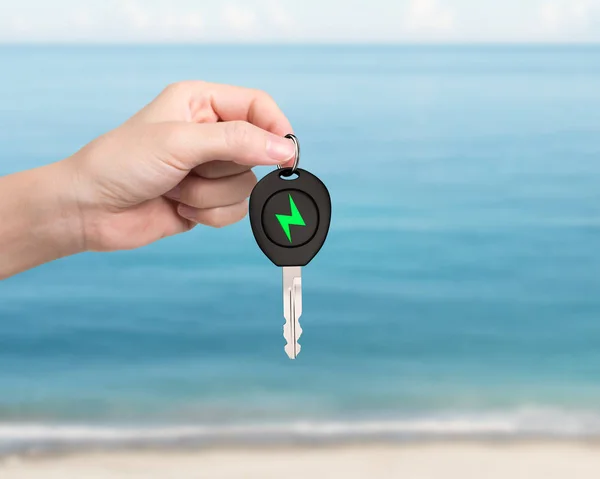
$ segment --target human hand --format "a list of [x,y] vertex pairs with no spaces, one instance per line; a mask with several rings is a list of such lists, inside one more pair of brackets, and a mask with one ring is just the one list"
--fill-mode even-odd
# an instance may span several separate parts
[[73,179],[70,203],[76,203],[80,220],[83,250],[108,251],[138,248],[168,236],[187,231],[199,223],[216,227],[224,226],[241,220],[247,213],[247,199],[257,181],[251,166],[288,164],[292,161],[295,150],[293,142],[282,137],[292,132],[291,125],[272,98],[262,91],[200,82],[184,82],[169,86],[151,103],[121,126],[92,142],[64,162]]

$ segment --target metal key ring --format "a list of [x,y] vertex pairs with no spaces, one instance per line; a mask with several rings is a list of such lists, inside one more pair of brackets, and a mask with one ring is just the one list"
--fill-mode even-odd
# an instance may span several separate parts
[[[300,159],[300,147],[299,142],[297,138],[294,134],[287,134],[284,138],[290,139],[294,142],[295,146],[295,160],[290,172],[289,175],[284,176],[288,176],[295,173],[298,167]],[[278,165],[277,168],[282,170],[282,166]],[[288,169],[290,168],[286,168],[284,169]]]

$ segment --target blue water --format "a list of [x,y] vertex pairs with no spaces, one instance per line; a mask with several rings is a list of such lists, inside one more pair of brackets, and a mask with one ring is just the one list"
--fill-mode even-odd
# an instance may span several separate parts
[[0,283],[0,443],[56,438],[79,427],[80,438],[144,426],[176,438],[184,425],[192,436],[249,424],[274,424],[286,431],[318,432],[329,423],[350,434],[364,427],[406,433],[485,433],[600,434],[600,47],[1,47],[0,52],[0,175],[63,159],[96,136],[117,126],[175,80],[198,79],[255,87],[269,91],[288,115],[302,144],[302,165],[321,177],[330,189],[334,208],[330,237],[320,254],[304,271],[303,351],[295,363],[283,353],[281,273],[259,252],[247,221],[219,231],[201,227],[134,252],[80,255],[40,267]]

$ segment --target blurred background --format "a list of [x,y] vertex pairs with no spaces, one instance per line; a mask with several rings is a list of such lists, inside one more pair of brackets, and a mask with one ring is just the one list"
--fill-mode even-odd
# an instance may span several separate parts
[[283,352],[281,274],[257,248],[247,220],[224,230],[201,228],[133,252],[79,255],[38,268],[0,283],[0,452],[14,452],[94,445],[256,442],[503,437],[508,438],[600,438],[600,46],[600,2],[596,0],[410,0],[343,3],[337,0],[147,1],[3,1],[0,10],[0,175],[60,160],[134,114],[171,82],[196,79],[260,88],[272,94],[290,119],[302,144],[302,166],[318,175],[329,187],[333,201],[333,219],[328,243],[304,272],[303,351],[292,363]]

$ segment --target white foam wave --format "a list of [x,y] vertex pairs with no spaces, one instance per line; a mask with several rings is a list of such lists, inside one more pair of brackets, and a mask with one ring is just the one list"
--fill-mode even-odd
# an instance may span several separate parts
[[91,426],[48,424],[22,424],[0,423],[0,446],[10,449],[22,447],[51,446],[63,447],[89,445],[162,444],[185,442],[209,443],[219,441],[244,442],[270,441],[277,442],[281,439],[327,441],[393,439],[411,440],[447,437],[469,438],[486,437],[513,438],[529,437],[548,438],[600,438],[600,413],[574,412],[555,410],[531,409],[511,412],[462,415],[443,415],[387,420],[365,421],[301,421],[290,423],[268,424],[206,425],[158,427]]

